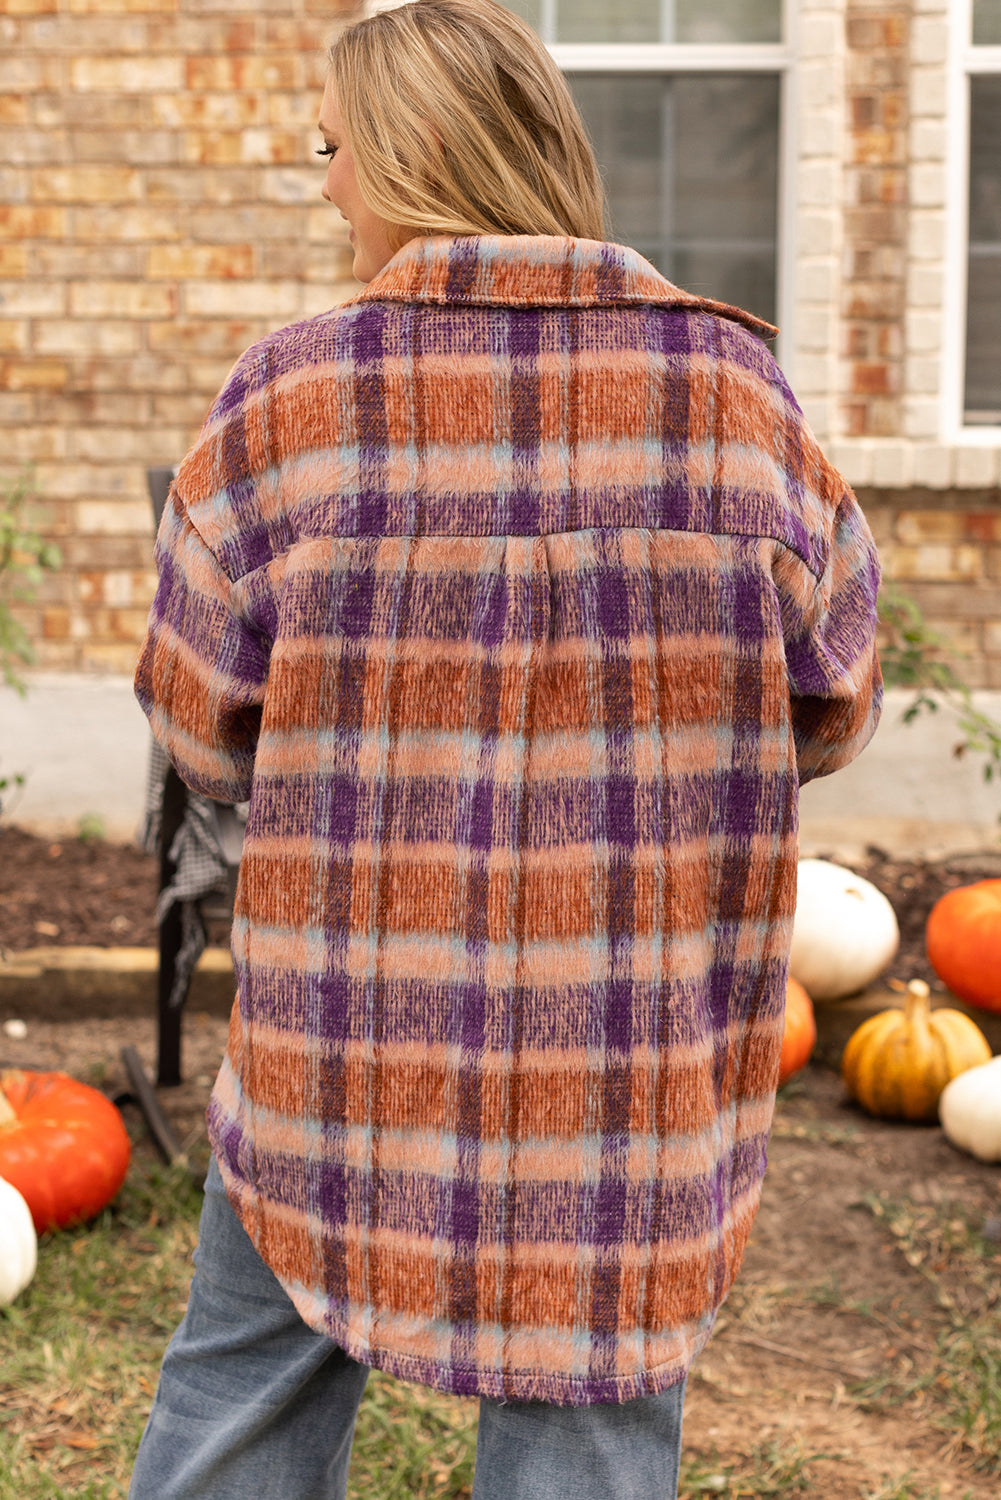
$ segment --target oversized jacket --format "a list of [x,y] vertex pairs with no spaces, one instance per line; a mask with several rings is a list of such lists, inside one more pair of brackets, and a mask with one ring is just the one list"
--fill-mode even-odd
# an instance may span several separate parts
[[306,1321],[361,1361],[450,1392],[571,1404],[626,1401],[683,1379],[736,1273],[758,1203],[777,1075],[796,877],[798,784],[846,764],[865,746],[878,718],[879,676],[873,649],[877,559],[857,501],[821,452],[751,316],[676,289],[632,251],[594,241],[502,238],[414,239],[353,302],[260,340],[238,362],[179,472],[157,541],[159,580],[136,686],[155,732],[192,788],[250,806],[232,935],[238,991],[223,1065],[209,1107],[210,1138],[235,1210]]

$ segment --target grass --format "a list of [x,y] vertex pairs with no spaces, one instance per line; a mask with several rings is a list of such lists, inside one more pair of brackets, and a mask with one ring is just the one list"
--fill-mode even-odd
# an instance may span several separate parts
[[[90,1224],[41,1240],[38,1273],[26,1293],[0,1315],[0,1500],[124,1500],[134,1455],[153,1393],[164,1346],[184,1310],[201,1197],[188,1174],[137,1158],[118,1201]],[[469,1500],[472,1491],[477,1403],[442,1396],[424,1388],[402,1384],[376,1372],[370,1378],[355,1431],[349,1500]],[[738,1464],[686,1453],[680,1494],[685,1498],[795,1496],[808,1490],[809,1459],[796,1448],[762,1443]]]
[[[15,1304],[0,1311],[0,1500],[124,1500],[136,1449],[153,1395],[164,1345],[184,1312],[201,1198],[188,1174],[136,1158],[117,1202],[89,1225],[41,1239],[37,1275]],[[477,1404],[448,1398],[374,1374],[369,1382],[356,1430],[349,1495],[355,1500],[460,1500],[471,1495]]]
[[686,1453],[683,1458],[679,1489],[679,1500],[695,1500],[699,1497],[720,1496],[727,1500],[750,1500],[754,1497],[788,1497],[818,1492],[810,1474],[811,1463],[824,1455],[804,1453],[799,1444],[768,1441],[755,1445],[739,1463],[722,1462],[717,1454],[708,1458],[704,1455]]
[[852,1392],[870,1406],[916,1401],[933,1424],[948,1434],[946,1453],[969,1455],[978,1469],[997,1472],[1001,1467],[1001,1284],[998,1247],[985,1237],[960,1206],[946,1202],[926,1208],[881,1194],[866,1196],[862,1205],[879,1221],[910,1267],[930,1284],[939,1310],[938,1326],[923,1332],[931,1347],[926,1355],[918,1352]]
[[151,1399],[164,1343],[184,1310],[201,1197],[186,1173],[161,1167],[135,1165],[117,1203],[88,1225],[41,1239],[37,1276],[23,1295],[0,1316],[0,1500],[58,1500],[71,1495],[81,1500],[107,1500],[126,1494],[128,1475]]
[[350,1500],[468,1500],[472,1493],[477,1417],[477,1402],[443,1396],[424,1388],[402,1384],[376,1372],[369,1379],[356,1427],[348,1492]]
[[[874,1490],[867,1490],[859,1500],[941,1500],[941,1490],[937,1485],[933,1491],[916,1485],[910,1474],[906,1474],[898,1479],[890,1481]],[[969,1492],[960,1499],[969,1500]]]
[[[41,1240],[37,1278],[13,1306],[0,1310],[0,1500],[123,1500],[166,1341],[184,1310],[201,1198],[187,1173],[162,1167],[137,1151],[126,1186],[116,1203],[89,1225]],[[914,1271],[931,1283],[938,1315],[904,1356],[851,1394],[874,1411],[915,1402],[924,1420],[942,1429],[947,1454],[971,1458],[984,1471],[1001,1465],[1001,1280],[997,1277],[998,1251],[955,1206],[926,1207],[875,1195],[863,1203]],[[370,1379],[357,1424],[349,1492],[350,1500],[469,1500],[472,1490],[477,1406],[374,1374]],[[819,1493],[814,1464],[825,1455],[804,1452],[796,1443],[760,1442],[741,1455],[686,1451],[682,1464],[681,1500],[712,1496],[733,1500]],[[938,1500],[906,1475],[859,1500]],[[839,1291],[833,1282],[816,1293],[837,1302]]]

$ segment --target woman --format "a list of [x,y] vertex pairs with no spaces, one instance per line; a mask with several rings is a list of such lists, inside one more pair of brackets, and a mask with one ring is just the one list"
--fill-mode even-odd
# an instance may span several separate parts
[[480,1400],[477,1500],[674,1496],[685,1377],[736,1272],[758,1201],[777,1072],[795,886],[798,783],[844,765],[864,747],[878,716],[873,543],[853,497],[819,451],[751,316],[675,289],[632,251],[602,242],[599,174],[564,82],[532,32],[491,0],[418,0],[349,28],[335,45],[321,114],[326,196],[349,221],[361,294],[343,308],[262,339],[239,361],[179,473],[157,543],[160,579],[136,686],[155,730],[190,786],[251,805],[232,935],[239,994],[208,1117],[213,1157],[189,1311],[169,1350],[132,1486],[135,1497],[342,1496],[355,1414],[369,1365]]

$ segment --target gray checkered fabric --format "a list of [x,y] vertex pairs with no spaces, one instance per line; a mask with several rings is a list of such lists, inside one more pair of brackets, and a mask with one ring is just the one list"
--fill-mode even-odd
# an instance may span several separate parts
[[[195,968],[205,945],[205,929],[199,911],[200,902],[227,884],[228,872],[238,864],[246,816],[246,804],[228,807],[189,790],[184,818],[167,854],[174,867],[173,881],[159,893],[156,911],[157,922],[161,924],[175,902],[181,905],[182,941],[176,959],[175,976],[169,1003],[172,1008],[183,1004]],[[160,744],[152,741],[143,822],[139,836],[139,844],[147,853],[159,855],[164,791],[169,761]]]

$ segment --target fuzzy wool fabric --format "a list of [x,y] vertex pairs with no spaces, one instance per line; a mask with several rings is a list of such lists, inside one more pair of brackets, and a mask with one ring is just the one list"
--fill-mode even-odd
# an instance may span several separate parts
[[758,1203],[776,1084],[796,878],[798,785],[849,763],[875,730],[881,689],[874,645],[878,559],[856,499],[822,454],[751,316],[678,290],[627,248],[561,238],[414,239],[352,303],[264,338],[240,359],[177,476],[157,542],[159,585],[136,678],[141,705],[185,781],[203,794],[251,804],[232,935],[238,988],[227,1052],[210,1104],[210,1135],[234,1209],[306,1320],[359,1360],[449,1392],[570,1404],[622,1402],[684,1378],[736,1273]]

